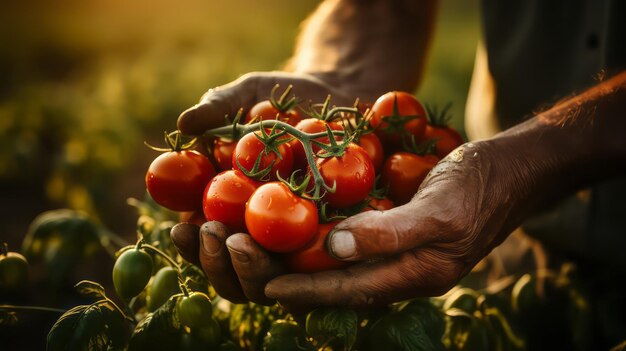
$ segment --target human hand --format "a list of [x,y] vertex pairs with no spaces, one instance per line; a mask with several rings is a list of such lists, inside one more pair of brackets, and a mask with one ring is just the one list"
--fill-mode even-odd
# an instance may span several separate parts
[[273,87],[277,84],[286,87],[292,84],[294,95],[302,101],[323,102],[330,93],[333,104],[344,106],[351,106],[357,97],[362,101],[373,100],[382,92],[365,90],[357,91],[342,88],[342,80],[330,74],[314,74],[279,72],[255,72],[247,74],[228,84],[208,90],[201,99],[200,103],[186,110],[179,116],[177,124],[180,131],[185,134],[192,135],[198,135],[203,133],[208,129],[215,128],[223,125],[225,116],[234,117],[240,108],[249,109],[257,102],[267,100]]

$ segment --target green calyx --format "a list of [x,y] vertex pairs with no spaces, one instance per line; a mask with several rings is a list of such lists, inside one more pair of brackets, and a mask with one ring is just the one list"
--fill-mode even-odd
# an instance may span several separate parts
[[196,137],[191,138],[184,135],[178,130],[170,133],[166,131],[164,133],[164,137],[167,147],[168,148],[161,148],[153,146],[148,143],[144,141],[144,144],[151,149],[157,151],[162,152],[166,152],[170,151],[179,152],[184,150],[191,149],[198,142]]
[[404,125],[410,121],[418,118],[422,118],[425,116],[413,115],[408,115],[402,116],[399,111],[397,99],[397,95],[394,95],[394,102],[392,115],[388,116],[382,116],[382,119],[388,124],[383,128],[379,128],[379,130],[387,134],[395,134],[399,133],[403,135],[410,134],[405,130]]
[[275,98],[275,94],[279,87],[279,84],[276,84],[272,89],[270,95],[269,101],[273,107],[282,112],[286,112],[294,108],[299,102],[295,96],[289,97],[292,92],[293,86],[289,85],[281,95],[277,101]]
[[452,106],[452,102],[450,102],[445,105],[441,111],[438,111],[437,106],[425,105],[427,111],[429,124],[435,127],[447,127],[452,116],[449,113],[449,111]]
[[432,139],[424,141],[418,144],[415,140],[414,135],[409,135],[408,138],[402,138],[403,149],[408,152],[421,156],[432,154],[436,154],[436,144],[439,138]]

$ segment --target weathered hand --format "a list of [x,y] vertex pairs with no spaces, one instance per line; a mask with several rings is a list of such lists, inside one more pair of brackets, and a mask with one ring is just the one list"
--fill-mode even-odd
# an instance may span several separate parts
[[233,118],[240,108],[249,109],[257,102],[268,99],[272,88],[277,84],[285,88],[289,85],[293,85],[293,92],[295,96],[304,101],[310,100],[315,103],[322,103],[330,93],[334,104],[344,106],[351,106],[357,97],[364,99],[375,99],[379,92],[352,92],[346,89],[339,89],[342,87],[332,75],[316,75],[299,73],[277,72],[256,72],[249,73],[234,81],[225,85],[211,89],[203,95],[200,103],[188,109],[181,114],[178,120],[178,128],[185,134],[196,135],[201,134],[208,129],[223,126],[225,114]]

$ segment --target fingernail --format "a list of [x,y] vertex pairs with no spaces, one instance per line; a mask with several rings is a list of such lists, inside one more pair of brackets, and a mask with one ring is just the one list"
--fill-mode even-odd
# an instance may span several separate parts
[[348,231],[344,230],[340,230],[331,234],[329,241],[329,247],[331,254],[337,258],[347,258],[353,256],[356,252],[356,245],[354,237],[352,233]]
[[201,235],[203,249],[206,254],[213,255],[217,254],[220,249],[222,245],[221,241],[216,237],[214,235],[207,233],[205,233]]
[[228,248],[231,255],[231,257],[233,257],[238,261],[242,263],[246,263],[250,262],[250,258],[249,257],[245,252],[239,251],[227,245]]

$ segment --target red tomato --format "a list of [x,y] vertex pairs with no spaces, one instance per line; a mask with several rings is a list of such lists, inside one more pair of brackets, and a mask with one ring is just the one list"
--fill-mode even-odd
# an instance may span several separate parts
[[397,205],[401,205],[409,202],[426,176],[439,160],[436,156],[432,155],[420,156],[412,153],[404,152],[397,152],[390,156],[386,161],[383,167],[382,176],[383,182],[389,186],[388,197]]
[[269,251],[280,253],[288,253],[300,249],[310,241],[317,231],[318,223],[318,211],[313,201],[302,198],[294,194],[285,184],[278,182],[270,182],[259,187],[252,195],[246,204],[245,215],[245,222],[249,232],[256,242]]
[[231,140],[218,138],[214,140],[213,149],[213,155],[221,171],[229,170],[233,168],[232,163],[232,158],[233,152],[236,146],[237,142],[236,140]]
[[[385,94],[378,98],[372,107],[373,116],[370,122],[371,126],[377,129],[377,133],[381,140],[386,145],[390,145],[396,147],[400,146],[405,133],[407,132],[415,137],[415,141],[419,143],[422,139],[427,123],[426,116],[426,112],[422,104],[412,95],[408,93],[399,91],[393,91]],[[394,121],[394,118],[412,116],[418,117],[399,124]],[[397,115],[394,115],[394,104],[397,98]]]
[[260,183],[244,175],[241,171],[235,170],[229,170],[216,175],[213,179],[207,186],[204,193],[203,202],[203,207],[204,215],[208,221],[216,220],[224,224],[233,232],[246,232],[245,219],[245,209],[246,203],[255,190],[259,187]]
[[179,222],[182,223],[192,223],[201,226],[205,223],[207,222],[203,212],[200,210],[194,210],[196,211],[191,211],[179,212]]
[[458,147],[464,143],[462,136],[454,129],[450,127],[440,127],[429,125],[425,129],[424,137],[429,140],[432,139],[436,139],[436,153],[438,157],[442,158]]
[[376,173],[379,173],[383,163],[384,159],[384,153],[382,144],[379,139],[375,134],[371,133],[367,133],[362,135],[359,140],[359,144],[366,152],[371,159],[375,169]]
[[363,212],[373,210],[383,211],[392,209],[394,207],[394,203],[389,199],[387,198],[377,199],[372,197],[368,202],[368,205],[361,211]]
[[260,120],[279,120],[287,123],[293,126],[297,125],[297,123],[303,119],[299,112],[295,109],[290,109],[286,111],[282,111],[277,108],[268,100],[264,100],[254,105],[248,112],[245,118],[246,123],[250,122],[253,118],[257,117],[257,121]]
[[174,211],[192,211],[200,208],[202,201],[202,193],[206,185],[215,174],[215,170],[208,158],[196,151],[189,150],[166,152],[157,157],[150,165],[145,178],[147,190],[153,199],[160,205]]
[[[294,169],[306,170],[308,168],[308,164],[302,143],[298,140],[294,138],[290,143],[293,154],[294,162]],[[313,134],[322,132],[326,132],[326,122],[315,118],[309,118],[301,121],[294,127],[303,132]],[[328,124],[331,130],[343,130],[342,126],[336,123]],[[318,138],[317,141],[328,144],[330,141],[328,137]],[[314,153],[319,152],[320,147],[312,143],[312,149]],[[336,139],[341,141],[341,136]]]
[[306,246],[295,252],[288,254],[283,258],[289,271],[293,273],[313,273],[327,270],[340,269],[349,265],[351,263],[337,260],[328,255],[325,249],[325,241],[327,236],[331,229],[337,225],[339,221],[329,223],[319,224],[317,232],[313,238]]
[[375,180],[375,172],[373,163],[365,150],[352,142],[346,146],[343,156],[339,157],[319,158],[317,161],[317,166],[325,183],[331,188],[336,183],[336,189],[334,193],[327,192],[323,198],[331,206],[337,208],[349,207],[357,203],[365,198],[373,188]]
[[293,168],[293,156],[291,148],[288,144],[281,144],[278,148],[280,157],[274,152],[269,152],[265,155],[265,145],[256,136],[259,132],[245,134],[237,144],[233,152],[232,165],[234,169],[239,169],[237,165],[236,158],[246,171],[252,171],[258,155],[262,154],[259,170],[265,169],[275,162],[268,175],[270,180],[277,180],[277,171],[281,177],[286,178],[290,176]]

